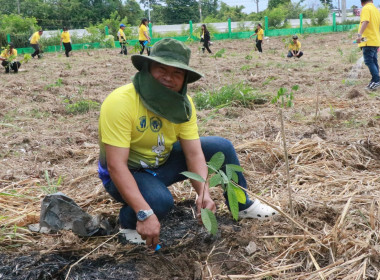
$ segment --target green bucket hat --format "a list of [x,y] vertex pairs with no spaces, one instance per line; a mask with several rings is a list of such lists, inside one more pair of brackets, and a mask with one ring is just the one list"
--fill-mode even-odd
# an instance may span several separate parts
[[137,70],[141,71],[145,63],[154,61],[162,64],[186,70],[188,71],[188,83],[195,82],[204,75],[196,71],[189,66],[191,51],[188,47],[181,42],[177,40],[169,38],[165,38],[154,44],[150,52],[150,56],[136,55],[132,55],[131,59],[133,64]]

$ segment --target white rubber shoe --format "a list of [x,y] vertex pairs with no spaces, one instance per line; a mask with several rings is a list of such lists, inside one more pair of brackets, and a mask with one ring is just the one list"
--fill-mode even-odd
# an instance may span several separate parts
[[274,216],[278,215],[278,211],[275,210],[271,207],[261,202],[257,199],[256,199],[252,205],[248,208],[239,212],[239,218],[254,218],[262,220],[269,219]]
[[141,234],[138,234],[136,230],[130,229],[120,229],[119,235],[119,239],[121,243],[125,243],[140,244],[145,244],[145,240],[142,239],[140,235]]

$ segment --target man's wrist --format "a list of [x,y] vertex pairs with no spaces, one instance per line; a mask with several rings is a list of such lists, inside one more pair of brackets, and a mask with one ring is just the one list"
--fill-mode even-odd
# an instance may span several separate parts
[[357,36],[360,37],[363,35],[359,33],[358,32]]

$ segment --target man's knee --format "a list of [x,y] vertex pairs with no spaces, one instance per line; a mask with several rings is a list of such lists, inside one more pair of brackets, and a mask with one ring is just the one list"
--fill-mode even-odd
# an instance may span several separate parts
[[156,216],[160,219],[164,218],[170,211],[174,206],[174,201],[172,197],[164,196],[166,197],[162,198],[161,199],[157,204],[157,202],[152,206],[151,207],[153,210]]

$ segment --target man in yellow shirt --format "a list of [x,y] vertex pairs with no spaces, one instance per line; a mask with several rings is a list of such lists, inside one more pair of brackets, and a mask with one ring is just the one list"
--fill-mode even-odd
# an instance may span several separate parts
[[[99,122],[99,139],[100,153],[98,167],[99,176],[107,192],[115,199],[123,204],[119,216],[122,238],[133,243],[143,243],[154,248],[159,243],[160,227],[159,220],[166,216],[174,205],[173,197],[167,187],[187,178],[180,173],[188,170],[206,178],[208,173],[206,162],[217,152],[222,151],[225,156],[225,164],[239,165],[239,161],[231,142],[226,139],[214,136],[206,137],[199,137],[197,123],[196,110],[191,98],[187,93],[187,85],[200,79],[203,75],[189,66],[191,50],[182,42],[166,37],[153,46],[150,56],[132,55],[132,62],[138,71],[134,77],[133,82],[117,89],[107,96],[101,107]],[[246,203],[239,203],[239,217],[265,219],[277,214],[275,210],[257,200],[251,201],[246,195]],[[198,218],[203,207],[215,212],[216,206],[210,195],[208,184],[193,180],[191,182],[198,195],[196,202]],[[237,182],[246,189],[247,184],[242,172],[237,172]]]
[[39,58],[41,58],[39,45],[38,43],[43,33],[43,30],[40,30],[36,32],[32,35],[30,42],[31,45],[35,51],[32,55],[33,59],[36,55]]
[[[379,67],[378,64],[377,52],[380,45],[380,34],[379,30],[380,26],[380,14],[379,10],[375,7],[372,0],[361,0],[361,4],[363,7],[360,16],[360,20],[359,31],[357,35],[357,42],[361,48],[363,52],[364,61],[368,68],[371,74],[372,78],[368,85],[366,86],[365,90],[374,90],[380,87]],[[364,38],[366,40],[361,40]]]
[[14,60],[17,58],[17,51],[14,47],[14,45],[13,43],[9,43],[8,47],[0,54],[0,61],[2,61],[2,66],[5,67],[5,73],[9,73],[11,68],[15,73],[17,73],[19,68],[20,68],[21,64],[20,62]]
[[298,37],[297,35],[293,35],[292,37],[293,41],[289,44],[289,49],[287,57],[289,58],[294,57],[300,58],[303,54],[303,53],[301,50],[301,43],[302,42],[298,41]]
[[62,42],[65,49],[65,53],[66,57],[69,57],[69,53],[72,49],[71,43],[70,34],[67,27],[64,27],[61,36],[61,45],[62,47]]
[[117,34],[121,48],[120,54],[122,54],[127,55],[127,51],[126,44],[127,44],[126,40],[126,36],[124,32],[126,25],[122,24],[120,24],[120,28]]

